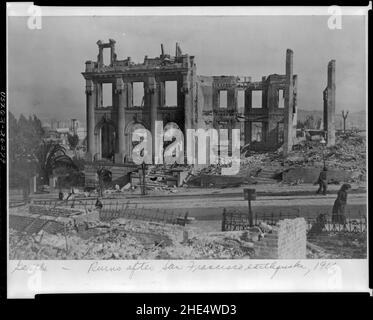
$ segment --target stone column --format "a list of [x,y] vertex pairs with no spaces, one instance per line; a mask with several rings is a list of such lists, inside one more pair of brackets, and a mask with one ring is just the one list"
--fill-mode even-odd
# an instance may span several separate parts
[[284,118],[284,136],[283,153],[285,157],[288,153],[292,150],[293,140],[293,136],[292,132],[293,128],[293,51],[287,48],[286,57],[286,80],[285,95]]
[[297,86],[298,88],[298,79],[297,75],[293,75],[293,114],[293,129],[294,127],[293,133],[293,137],[296,138],[296,134],[297,118],[297,108],[298,100],[297,96],[298,92]]
[[117,96],[118,105],[117,110],[118,111],[117,116],[117,123],[118,145],[118,152],[115,156],[115,163],[124,163],[125,151],[125,137],[124,133],[125,129],[125,110],[127,106],[127,93],[126,86],[122,78],[117,78],[115,85],[115,93]]
[[103,53],[102,42],[103,41],[99,40],[98,39],[97,44],[99,48],[99,53],[97,59],[98,68],[100,69],[102,67],[103,63]]
[[87,161],[93,161],[93,158],[96,152],[95,143],[94,131],[95,127],[95,106],[96,98],[95,100],[96,94],[96,84],[91,80],[86,80],[86,108],[87,130]]
[[245,118],[245,144],[247,144],[251,142],[251,123],[248,119],[249,115],[251,111],[252,105],[252,90],[250,89],[246,89],[245,92],[245,108],[244,112]]
[[160,105],[161,107],[165,106],[165,82],[160,82],[159,85],[159,95]]
[[33,194],[37,191],[37,176],[34,176],[29,179],[29,185],[30,193]]
[[183,80],[181,90],[182,96],[183,94],[184,110],[184,154],[186,154],[188,139],[187,130],[189,129],[193,129],[192,126],[192,121],[193,113],[192,106],[191,89],[190,87],[188,74],[187,74],[183,76]]
[[336,81],[335,74],[335,60],[331,60],[328,64],[328,72],[327,87],[324,92],[324,129],[327,133],[326,138],[328,147],[335,144],[335,110],[336,90],[335,79]]
[[97,104],[96,104],[98,108],[102,108],[103,107],[103,103],[102,88],[102,83],[97,83],[96,88],[96,98]]
[[152,159],[154,164],[155,158],[154,160],[155,154],[155,149],[156,131],[155,122],[157,121],[158,103],[159,99],[158,98],[158,88],[157,83],[154,77],[150,77],[148,80],[147,87],[147,92],[150,96],[150,122],[152,138]]

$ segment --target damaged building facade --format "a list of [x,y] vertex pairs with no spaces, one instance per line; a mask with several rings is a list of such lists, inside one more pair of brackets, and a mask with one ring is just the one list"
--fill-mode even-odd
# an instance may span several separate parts
[[293,52],[288,48],[286,56],[286,73],[282,75],[274,74],[263,76],[261,81],[252,81],[250,77],[241,78],[230,76],[214,76],[210,77],[198,76],[197,85],[201,92],[201,99],[197,101],[197,108],[201,108],[205,116],[209,116],[209,120],[203,120],[207,125],[217,129],[221,128],[234,129],[241,128],[242,140],[241,144],[250,144],[250,150],[265,151],[274,150],[283,145],[285,154],[290,151],[295,140],[297,117],[297,75],[293,75]]
[[[147,128],[152,134],[154,147],[155,121],[162,121],[165,129],[172,127],[180,129],[185,134],[187,129],[209,128],[228,129],[228,140],[231,136],[231,129],[241,129],[241,144],[250,144],[251,150],[274,150],[282,145],[285,154],[291,150],[295,138],[297,117],[297,76],[293,74],[293,52],[289,48],[286,53],[286,61],[285,74],[273,74],[262,77],[261,81],[252,81],[251,77],[217,76],[198,76],[194,56],[182,53],[180,46],[177,43],[174,57],[165,53],[161,45],[161,56],[153,58],[145,57],[143,63],[134,63],[129,56],[123,60],[117,59],[114,40],[110,39],[107,43],[97,41],[99,53],[96,61],[87,61],[85,70],[82,74],[86,82],[87,148],[87,161],[109,162],[119,166],[131,163],[132,151],[135,144],[132,140],[132,133],[138,128]],[[104,50],[110,51],[108,61],[104,61]],[[109,97],[109,101],[105,101],[105,97]],[[105,90],[110,93],[105,95]]]
[[327,80],[327,86],[323,92],[323,125],[324,133],[326,136],[326,141],[328,146],[331,146],[335,144],[335,114],[336,92],[336,60],[332,60],[328,63]]

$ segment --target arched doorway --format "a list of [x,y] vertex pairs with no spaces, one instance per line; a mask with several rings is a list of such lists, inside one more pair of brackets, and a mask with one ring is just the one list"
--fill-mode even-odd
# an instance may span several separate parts
[[98,123],[95,129],[96,140],[96,144],[98,147],[97,151],[99,158],[98,160],[107,160],[114,161],[114,157],[116,150],[116,129],[115,124],[111,121],[105,119]]
[[[164,127],[164,133],[166,133],[168,131],[170,135],[174,135],[178,133],[179,132],[182,132],[179,126],[174,122],[168,122]],[[164,141],[163,146],[164,149],[169,145],[176,140],[175,135],[172,139],[172,141]],[[177,129],[178,132],[176,132]]]
[[114,160],[113,159],[115,152],[115,143],[116,137],[115,128],[111,125],[107,123],[105,123],[101,128],[101,157],[104,159]]
[[133,149],[136,145],[140,143],[139,141],[132,141],[133,132],[138,129],[146,129],[145,125],[139,122],[133,122],[135,121],[131,122],[126,126],[125,133],[125,138],[126,154],[129,162],[130,161],[131,163],[132,159],[132,153]]
[[[168,122],[164,127],[164,142],[163,140],[164,160],[167,161],[174,161],[180,163],[184,163],[184,137],[183,133],[178,125],[174,122]],[[166,147],[172,148],[168,152]]]

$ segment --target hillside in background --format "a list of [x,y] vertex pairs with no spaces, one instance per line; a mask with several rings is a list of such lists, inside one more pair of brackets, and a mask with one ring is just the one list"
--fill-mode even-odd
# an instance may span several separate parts
[[[351,129],[349,128],[355,127],[366,131],[366,116],[367,116],[365,111],[360,111],[358,112],[349,112],[346,122],[346,129]],[[316,120],[323,117],[323,110],[310,110],[298,109],[297,113],[297,117],[299,121],[304,122],[308,117],[312,116]],[[337,130],[343,129],[343,119],[341,113],[337,111],[335,124]]]
[[[348,116],[346,124],[348,129],[353,127],[361,129],[366,131],[366,118],[367,114],[364,110],[362,111],[354,112],[350,112]],[[312,116],[315,120],[323,118],[323,110],[310,110],[298,109],[297,113],[297,117],[299,121],[304,122],[308,117]],[[343,129],[343,121],[341,113],[337,111],[336,116],[336,121],[335,125],[337,130]],[[42,115],[39,117],[43,123],[50,123],[52,120],[44,115]],[[84,128],[86,119],[83,117],[77,117],[77,119]],[[70,124],[70,119],[54,119],[55,121],[60,120],[66,123],[67,128]]]

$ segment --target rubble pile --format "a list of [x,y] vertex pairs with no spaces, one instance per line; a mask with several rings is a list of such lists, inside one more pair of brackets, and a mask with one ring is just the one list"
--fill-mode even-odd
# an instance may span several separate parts
[[240,162],[241,165],[245,167],[259,167],[263,165],[263,163],[267,162],[269,157],[269,153],[255,153],[248,157],[241,157]]
[[[145,184],[147,190],[176,192],[176,188],[183,186],[184,183],[190,169],[187,165],[176,165],[157,165],[147,166],[145,173]],[[131,174],[131,181],[130,183],[132,188],[140,187],[144,184],[143,177],[143,173],[141,169]]]
[[[226,187],[239,186],[247,181],[247,179],[243,179],[241,175],[231,176],[222,176],[221,174],[222,168],[229,165],[214,164],[212,165],[188,165],[169,166],[161,165],[149,167],[146,174],[145,181],[147,190],[161,191],[168,191],[173,193],[178,192],[177,187]],[[131,181],[132,185],[141,185],[140,175],[135,174],[133,179]]]
[[[266,183],[262,182],[274,177],[281,178],[283,173],[290,168],[319,168],[323,166],[324,159],[328,168],[336,171],[341,170],[349,173],[346,181],[354,183],[364,181],[366,177],[366,138],[358,133],[350,132],[337,136],[336,145],[329,147],[322,145],[319,141],[305,140],[294,146],[293,150],[284,160],[282,147],[273,152],[258,152],[242,149],[239,172],[233,176],[221,176],[222,168],[231,166],[230,164],[198,165],[179,164],[167,165],[147,165],[145,171],[145,183],[147,191],[177,193],[179,187],[195,187],[216,188],[237,187],[245,184]],[[140,169],[130,174],[130,180],[120,185],[114,183],[103,191],[104,195],[121,196],[125,193],[137,193],[143,184],[142,170]],[[77,190],[72,194],[68,194],[69,199],[81,195],[86,197],[99,195],[96,191],[82,193]],[[298,178],[290,183],[294,185],[305,183],[305,179]],[[267,183],[273,183],[276,181],[269,181]]]
[[243,152],[241,156],[241,169],[239,174],[249,176],[256,177],[260,169],[264,167],[283,167],[287,168],[296,167],[322,167],[324,160],[329,169],[348,171],[352,173],[349,182],[353,182],[364,181],[366,176],[366,138],[358,133],[350,132],[338,136],[335,145],[330,147],[324,146],[318,141],[303,141],[299,144],[295,145],[292,152],[284,159],[282,155],[282,147],[274,152],[260,153],[251,152],[248,156],[247,152]]
[[335,146],[328,148],[328,151],[326,155],[328,162],[332,162],[336,167],[338,167],[349,170],[360,170],[366,173],[366,139],[358,134],[347,134],[339,137]]
[[339,169],[356,172],[355,179],[363,179],[366,174],[366,142],[365,138],[355,133],[350,133],[339,136],[334,146],[324,147],[318,142],[314,141],[306,141],[301,145],[298,146],[298,150],[296,150],[286,159],[285,164],[288,166],[308,166],[319,165],[323,163],[323,156],[328,167],[329,168]]
[[367,254],[367,237],[366,233],[342,233],[332,233],[310,237],[308,237],[307,248],[308,248],[307,259],[361,259],[366,258]]
[[193,227],[187,228],[175,225],[165,225],[152,222],[134,221],[121,218],[109,222],[97,222],[96,225],[91,224],[89,228],[80,230],[72,229],[67,235],[61,234],[52,234],[42,231],[35,235],[25,235],[10,228],[10,246],[12,255],[11,259],[133,259],[220,259],[249,258],[253,253],[251,239],[242,239],[229,235],[211,235],[199,231]]

